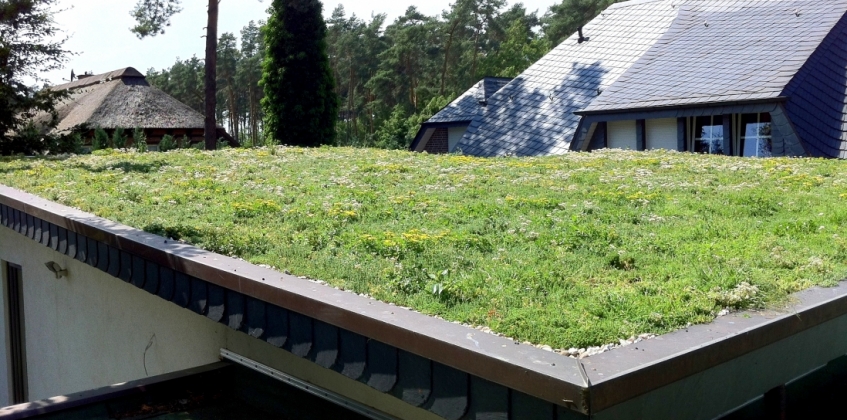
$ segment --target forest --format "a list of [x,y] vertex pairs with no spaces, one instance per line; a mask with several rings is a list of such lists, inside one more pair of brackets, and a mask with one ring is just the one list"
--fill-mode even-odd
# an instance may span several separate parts
[[[327,22],[327,51],[335,82],[339,113],[336,129],[336,145],[395,149],[408,147],[420,124],[485,76],[513,77],[517,75],[609,5],[621,0],[563,0],[542,14],[527,10],[521,2],[509,6],[505,0],[457,0],[439,15],[427,16],[411,5],[403,15],[388,23],[384,14],[374,14],[368,19],[346,14],[343,5],[337,5]],[[217,65],[217,115],[219,123],[245,146],[265,144],[262,134],[262,63],[264,59],[263,22],[250,21],[237,35],[225,32],[219,37]],[[203,60],[195,56],[185,59],[178,59],[169,69],[147,69],[147,77],[151,83],[202,113],[204,109],[203,90]]]

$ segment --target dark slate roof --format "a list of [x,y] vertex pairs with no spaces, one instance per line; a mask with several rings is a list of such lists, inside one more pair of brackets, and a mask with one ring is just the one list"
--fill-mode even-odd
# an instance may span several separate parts
[[429,119],[426,123],[440,123],[466,121],[470,121],[478,115],[489,98],[512,80],[511,78],[489,77],[485,77]]
[[847,17],[842,17],[830,34],[786,88],[783,94],[791,99],[785,104],[785,109],[808,152],[814,156],[825,156],[847,158],[847,92],[847,21]]
[[580,44],[576,33],[566,40],[491,97],[481,115],[473,121],[458,146],[465,154],[481,156],[518,155],[523,156],[557,154],[566,153],[579,121],[574,112],[584,108],[598,96],[598,89],[606,89],[663,35],[677,15],[679,0],[636,0],[611,6],[584,27],[584,33],[590,40]]
[[757,0],[689,0],[679,6],[681,11],[671,27],[635,64],[586,108],[584,112],[623,110],[773,99],[780,96],[788,84],[847,10],[847,0]]

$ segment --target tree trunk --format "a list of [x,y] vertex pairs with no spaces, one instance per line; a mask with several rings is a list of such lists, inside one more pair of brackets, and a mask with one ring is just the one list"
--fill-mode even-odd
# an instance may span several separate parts
[[230,105],[230,117],[232,120],[232,132],[230,133],[236,140],[240,142],[239,123],[240,117],[239,115],[238,104],[234,88],[233,89],[234,78],[228,82],[228,94]]
[[[355,118],[353,117],[352,110],[354,103],[355,88],[354,77],[354,67],[352,62],[353,60],[352,54],[348,54],[348,59],[350,64],[349,69],[348,97],[347,106],[347,111],[348,125],[351,121],[355,132]],[[349,128],[348,130],[348,136],[349,134]]]
[[218,5],[218,0],[209,0],[206,42],[205,75],[205,124],[204,128],[205,150],[215,150],[217,145],[216,122],[216,75],[217,41]]
[[471,78],[474,82],[477,78],[477,62],[478,54],[479,46],[478,48],[480,34],[482,29],[478,25],[474,39],[473,52],[473,56],[471,72]]
[[254,147],[258,147],[258,107],[255,100],[256,95],[253,89],[252,81],[251,80],[250,97],[250,121],[251,141]]
[[459,19],[457,18],[451,28],[449,32],[449,37],[445,49],[444,60],[442,69],[441,80],[441,84],[440,88],[439,95],[444,95],[445,87],[445,83],[448,66],[448,61],[451,48],[453,40],[454,33],[459,23]]

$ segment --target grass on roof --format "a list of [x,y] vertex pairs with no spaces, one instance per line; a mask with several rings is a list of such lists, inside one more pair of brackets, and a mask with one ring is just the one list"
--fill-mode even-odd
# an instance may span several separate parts
[[847,276],[847,161],[808,159],[751,159],[669,152],[616,152],[573,153],[562,157],[481,159],[461,156],[340,148],[279,148],[274,151],[236,149],[209,153],[193,150],[140,154],[119,152],[62,159],[4,159],[0,165],[0,182],[140,229],[189,242],[205,249],[274,267],[451,320],[487,326],[510,337],[562,348],[596,345],[643,333],[662,333],[693,323],[710,322],[722,308],[762,307],[785,302],[788,294],[815,285],[830,286]]

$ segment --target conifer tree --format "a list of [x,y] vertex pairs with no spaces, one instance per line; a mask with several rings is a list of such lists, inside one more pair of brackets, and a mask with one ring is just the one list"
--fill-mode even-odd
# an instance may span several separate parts
[[265,93],[262,103],[265,116],[265,135],[271,143],[280,143],[289,145],[314,146],[333,143],[335,136],[335,125],[337,118],[338,100],[334,88],[334,81],[326,51],[326,25],[322,16],[322,4],[317,0],[274,0],[269,9],[271,14],[264,30],[266,49],[262,81]]
[[58,122],[55,112],[55,103],[67,94],[62,91],[53,91],[32,86],[32,82],[47,82],[41,76],[42,72],[59,69],[64,63],[69,52],[63,47],[65,41],[53,17],[57,0],[1,0],[0,5],[0,154],[33,153],[48,149],[49,139],[43,135],[43,127],[36,128],[31,119],[40,113],[50,113],[53,117],[51,121],[40,121],[38,125],[47,124],[48,128]]
[[[217,143],[216,100],[217,89],[216,85],[217,77],[216,72],[217,50],[218,4],[220,0],[209,0],[206,40],[206,47],[204,83],[204,111],[205,116],[204,129],[205,146],[206,150],[215,150]],[[170,25],[170,18],[181,11],[180,4],[182,0],[139,0],[131,14],[138,24],[130,30],[141,39],[159,34],[164,34],[164,28]]]

